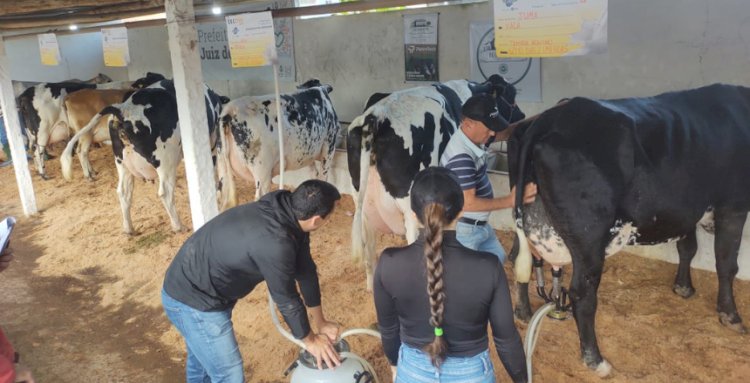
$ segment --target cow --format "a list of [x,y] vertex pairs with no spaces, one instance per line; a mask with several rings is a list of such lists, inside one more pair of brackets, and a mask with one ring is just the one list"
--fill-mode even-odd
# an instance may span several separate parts
[[[220,195],[222,210],[237,204],[232,173],[249,182],[255,181],[255,200],[270,191],[272,176],[279,174],[279,158],[278,121],[276,104],[274,95],[266,96],[244,97],[233,100],[225,106],[221,116],[220,148],[221,158],[218,167],[221,190]],[[333,89],[330,85],[324,85],[315,79],[300,86],[301,90],[295,93],[281,95],[281,106],[283,117],[285,171],[309,167],[313,168],[316,178],[326,179],[332,165],[336,138],[339,127],[338,119],[329,95]],[[316,166],[316,161],[320,162],[320,167]]]
[[[650,245],[676,239],[680,262],[672,291],[686,299],[695,293],[690,274],[690,263],[696,252],[696,226],[714,227],[717,275],[719,282],[717,310],[721,324],[742,333],[746,331],[735,305],[732,283],[738,270],[738,251],[747,214],[750,209],[750,109],[750,88],[717,84],[696,89],[665,93],[653,97],[604,100],[575,97],[517,125],[509,141],[510,182],[520,191],[527,182],[536,182],[539,194],[531,205],[521,205],[521,194],[517,192],[514,213],[520,249],[514,268],[517,282],[528,284],[531,271],[530,249],[557,268],[572,261],[573,271],[568,292],[578,330],[583,362],[601,376],[609,375],[612,365],[600,354],[595,331],[597,291],[601,278],[605,256],[616,253],[625,245]],[[526,317],[531,316],[526,288],[515,312]]]
[[[146,87],[152,84],[165,79],[163,75],[148,72],[146,76],[135,81],[130,85],[132,89],[85,89],[71,93],[65,96],[63,103],[63,108],[69,128],[75,133],[79,131],[101,110],[110,105],[122,102],[136,90]],[[79,156],[84,176],[87,180],[92,180],[95,173],[88,159],[88,152],[92,142],[100,143],[110,141],[109,130],[106,121],[101,121],[98,127],[92,132],[80,136]],[[67,157],[61,157],[63,177],[70,182],[72,178],[72,171],[71,162],[65,162]]]
[[[97,126],[102,118],[109,116],[109,128],[118,176],[117,191],[122,211],[124,232],[129,235],[134,233],[130,212],[134,177],[150,181],[159,180],[158,194],[169,216],[172,230],[178,232],[185,230],[176,211],[173,198],[178,166],[182,157],[180,129],[178,122],[177,101],[172,80],[162,80],[134,93],[122,103],[108,106],[101,111],[80,131],[71,139],[62,155],[69,162],[73,147],[78,140]],[[205,103],[208,122],[208,134],[212,137],[210,141],[215,142],[215,129],[221,109],[222,103],[228,102],[228,98],[220,96],[204,86]]]
[[65,82],[77,83],[96,84],[102,84],[112,82],[112,79],[108,76],[104,74],[99,73],[98,75],[88,80],[72,79],[66,80]]
[[[352,234],[352,249],[354,258],[358,260],[364,259],[367,278],[367,288],[371,290],[375,251],[375,232],[392,233],[406,236],[408,242],[413,242],[417,235],[417,221],[410,209],[409,191],[414,177],[420,169],[438,165],[439,159],[452,134],[456,131],[461,121],[461,106],[470,96],[480,93],[491,93],[496,98],[498,109],[506,120],[513,123],[526,117],[515,104],[516,89],[499,75],[493,75],[484,83],[460,80],[397,91],[383,97],[372,105],[349,125],[347,143],[348,167],[356,193],[355,200],[355,213]],[[373,96],[368,103],[373,101],[381,96]]]
[[59,142],[69,137],[67,115],[63,109],[63,100],[67,94],[84,89],[124,89],[130,87],[131,82],[113,82],[101,84],[90,84],[82,83],[62,82],[60,83],[41,83],[26,89],[18,98],[18,104],[22,117],[21,121],[28,135],[33,151],[36,168],[39,175],[45,180],[49,178],[45,171],[44,155],[46,146],[52,143]]

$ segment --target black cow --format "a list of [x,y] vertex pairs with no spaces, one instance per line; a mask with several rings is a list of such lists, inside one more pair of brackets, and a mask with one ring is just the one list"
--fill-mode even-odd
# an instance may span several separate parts
[[[673,290],[685,299],[695,293],[690,276],[690,263],[696,252],[696,225],[709,226],[712,220],[715,224],[715,251],[719,284],[717,308],[721,323],[739,332],[746,332],[735,304],[732,284],[738,269],[737,256],[750,202],[750,89],[738,86],[713,85],[697,89],[666,93],[654,97],[607,100],[573,98],[518,124],[509,143],[510,181],[519,191],[526,182],[537,182],[539,193],[535,203],[525,206],[520,203],[522,195],[516,194],[515,217],[521,248],[516,264],[516,281],[528,283],[531,270],[528,242],[538,254],[556,266],[573,261],[573,272],[569,292],[580,338],[582,357],[586,365],[602,376],[609,374],[611,367],[599,352],[595,331],[596,298],[605,256],[616,252],[627,244],[655,244],[677,239],[680,262]],[[526,290],[518,287],[523,293],[516,313],[527,318],[530,314]]]

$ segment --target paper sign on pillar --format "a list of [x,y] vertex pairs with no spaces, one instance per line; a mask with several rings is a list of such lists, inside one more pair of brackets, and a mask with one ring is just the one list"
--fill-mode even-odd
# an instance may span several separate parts
[[55,66],[59,64],[61,57],[58,42],[54,33],[46,33],[44,34],[38,34],[38,42],[39,44],[41,61],[43,65]]
[[263,66],[275,64],[278,60],[275,44],[274,25],[270,12],[261,12],[226,16],[228,41],[231,55],[231,63],[233,68]]
[[116,67],[126,67],[130,62],[127,29],[124,27],[117,27],[115,28],[105,28],[101,29],[102,35],[103,53],[105,66]]

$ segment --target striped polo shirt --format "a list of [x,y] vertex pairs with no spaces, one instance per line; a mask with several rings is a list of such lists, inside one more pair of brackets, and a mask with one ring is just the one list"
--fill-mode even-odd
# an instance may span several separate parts
[[[460,128],[451,138],[442,155],[440,161],[440,165],[449,169],[458,177],[462,190],[476,189],[476,197],[489,199],[493,198],[493,190],[487,174],[487,155],[486,151],[475,144],[465,135]],[[471,219],[485,221],[489,220],[490,212],[464,212],[463,216]]]

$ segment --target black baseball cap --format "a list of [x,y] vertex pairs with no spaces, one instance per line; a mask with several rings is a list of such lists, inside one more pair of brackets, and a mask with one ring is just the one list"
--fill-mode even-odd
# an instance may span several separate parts
[[423,217],[424,208],[431,203],[436,203],[442,205],[445,210],[446,217],[451,221],[462,211],[464,204],[463,192],[455,175],[451,170],[441,167],[429,167],[419,172],[415,177],[411,192],[411,208],[421,220],[422,215]]
[[483,123],[487,128],[495,132],[500,132],[509,126],[508,122],[501,116],[497,107],[495,99],[490,94],[478,94],[469,98],[462,106],[462,112],[463,116]]

